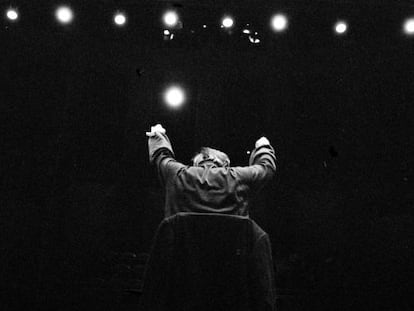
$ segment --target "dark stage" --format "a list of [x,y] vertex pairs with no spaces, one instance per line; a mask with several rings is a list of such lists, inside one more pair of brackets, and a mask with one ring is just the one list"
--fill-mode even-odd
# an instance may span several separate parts
[[[156,228],[163,218],[164,195],[155,171],[149,164],[146,131],[158,122],[166,128],[178,160],[187,164],[200,147],[208,146],[225,151],[234,165],[248,165],[249,152],[259,137],[266,136],[275,148],[278,161],[277,176],[250,202],[250,215],[269,235],[272,246],[276,280],[278,310],[379,310],[406,311],[414,309],[410,298],[413,294],[413,172],[414,34],[404,33],[404,20],[414,17],[413,1],[275,1],[111,1],[65,1],[73,10],[74,20],[67,24],[58,23],[53,14],[60,1],[1,1],[0,62],[0,310],[137,310],[144,269]],[[181,108],[170,108],[164,103],[163,92],[172,84],[183,87],[187,98]],[[165,35],[161,16],[168,8],[178,12],[181,23]],[[272,31],[269,21],[272,15],[280,11],[288,17],[288,26],[283,32]],[[121,28],[111,21],[117,9],[126,13],[127,21]],[[338,19],[346,21],[349,29],[343,34],[335,33],[333,26]],[[225,13],[235,18],[233,28],[219,27]],[[16,20],[7,19],[6,9],[17,8],[19,16]]]

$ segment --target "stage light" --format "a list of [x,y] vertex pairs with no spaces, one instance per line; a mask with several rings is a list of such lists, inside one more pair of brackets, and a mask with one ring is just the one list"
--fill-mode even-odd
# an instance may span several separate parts
[[271,20],[271,26],[274,31],[279,32],[283,31],[287,28],[288,24],[288,21],[286,16],[282,14],[277,14],[273,16]]
[[348,27],[346,23],[342,21],[340,21],[336,23],[334,28],[336,33],[339,34],[344,34],[347,30]]
[[123,26],[126,22],[126,16],[122,13],[116,13],[114,17],[114,21],[116,25],[121,26]]
[[164,99],[167,105],[173,108],[179,108],[184,103],[185,99],[185,93],[183,89],[181,87],[177,86],[172,86],[168,88],[164,94]]
[[224,17],[222,21],[222,27],[226,28],[230,28],[234,25],[234,21],[231,17],[227,16],[228,17]]
[[164,22],[167,27],[173,27],[177,26],[179,19],[177,13],[173,11],[169,11],[165,13],[163,17]]
[[12,21],[16,21],[17,20],[19,16],[18,17],[18,12],[14,9],[9,9],[8,11],[7,9],[6,15],[8,19]]
[[63,7],[59,7],[56,11],[56,17],[60,23],[65,24],[66,24],[70,23],[73,19],[73,14],[72,9],[66,6],[61,6]]
[[407,19],[404,24],[404,32],[408,35],[414,35],[414,18],[409,18],[411,19]]

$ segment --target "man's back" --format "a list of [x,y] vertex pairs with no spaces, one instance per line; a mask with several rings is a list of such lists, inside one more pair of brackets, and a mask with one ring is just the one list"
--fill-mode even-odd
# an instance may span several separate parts
[[246,216],[248,215],[247,202],[249,187],[240,177],[237,168],[229,168],[217,167],[212,163],[206,163],[199,167],[191,166],[186,167],[178,172],[176,176],[170,180],[166,187],[166,206],[168,206],[170,215],[181,212],[216,213]]
[[165,188],[166,197],[165,202],[165,216],[167,217],[179,212],[214,213],[248,216],[248,204],[249,198],[253,192],[257,192],[266,182],[272,178],[276,170],[276,159],[274,151],[268,140],[264,137],[258,140],[249,160],[249,166],[239,167],[229,167],[230,161],[225,154],[215,149],[205,148],[209,153],[198,155],[196,165],[192,166],[187,166],[175,160],[170,140],[161,126],[157,125],[153,129],[160,127],[162,131],[153,131],[146,134],[149,138],[148,142],[150,162],[156,165],[160,181]]

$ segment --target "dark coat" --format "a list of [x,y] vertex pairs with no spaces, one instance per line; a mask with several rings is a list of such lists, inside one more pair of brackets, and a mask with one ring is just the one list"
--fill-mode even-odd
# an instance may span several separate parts
[[252,220],[246,217],[216,214],[184,213],[179,213],[164,220],[158,228],[153,245],[145,274],[141,304],[142,310],[149,311],[269,311],[274,310],[276,298],[271,248],[268,235]]

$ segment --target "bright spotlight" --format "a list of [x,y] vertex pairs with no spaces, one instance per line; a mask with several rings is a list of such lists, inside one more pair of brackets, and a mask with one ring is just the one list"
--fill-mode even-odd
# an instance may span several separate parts
[[9,9],[6,13],[6,15],[9,20],[14,21],[18,19],[18,12],[14,9]]
[[165,13],[163,18],[165,25],[169,27],[173,27],[177,26],[179,19],[177,13],[173,11],[169,11]]
[[411,19],[407,19],[404,24],[404,32],[408,35],[414,35],[414,18],[409,18]]
[[123,26],[126,22],[126,16],[122,13],[116,13],[114,17],[114,21],[116,25]]
[[173,108],[177,108],[181,106],[184,103],[185,99],[185,94],[183,89],[177,86],[172,86],[167,89],[164,95],[164,99],[168,106],[172,107]]
[[344,34],[347,30],[348,27],[346,23],[342,21],[336,23],[334,29],[335,27],[335,32],[338,34]]
[[226,17],[224,18],[223,18],[222,22],[222,26],[225,28],[231,28],[234,24],[234,20],[230,17]]
[[71,9],[71,8],[64,6],[63,7],[59,7],[56,11],[56,17],[60,23],[67,24],[71,22],[73,18],[73,13]]
[[285,15],[281,14],[277,14],[273,16],[271,20],[271,25],[274,31],[279,32],[283,31],[287,28],[288,22],[288,21]]

